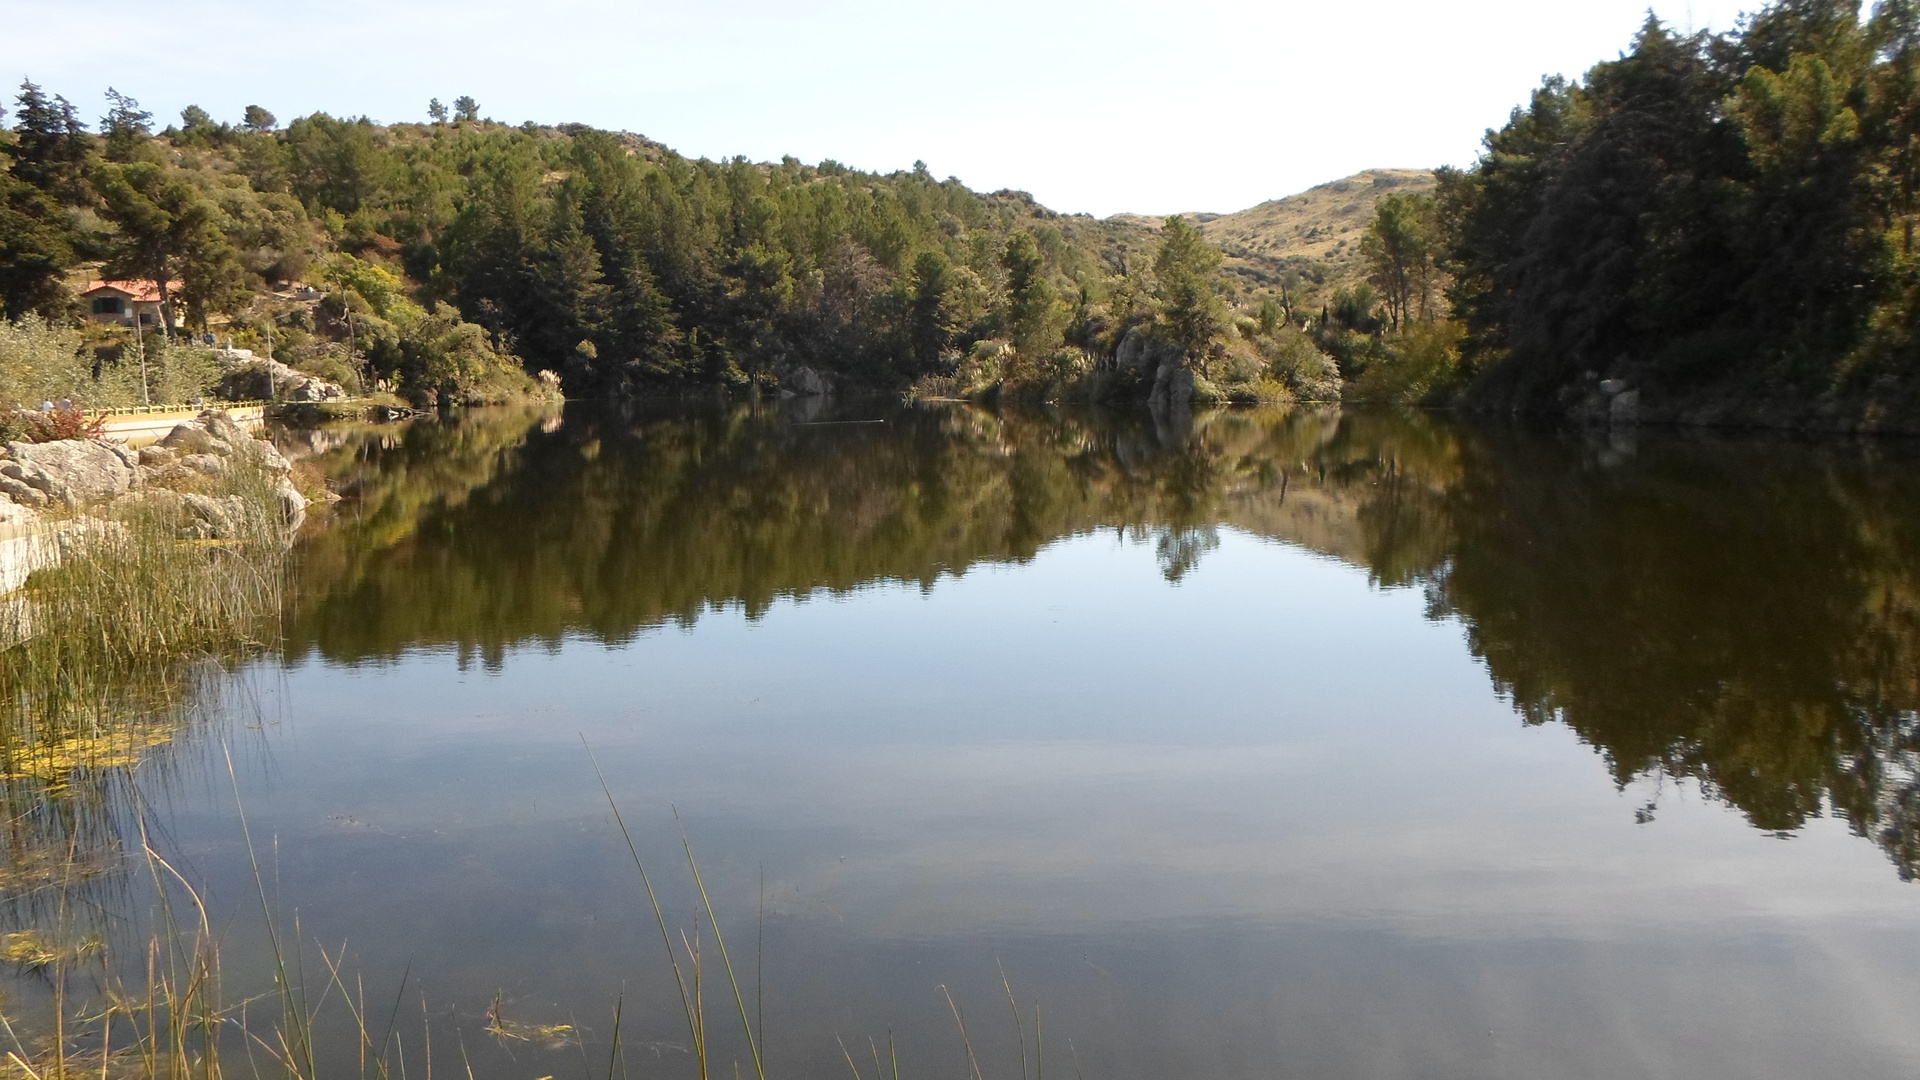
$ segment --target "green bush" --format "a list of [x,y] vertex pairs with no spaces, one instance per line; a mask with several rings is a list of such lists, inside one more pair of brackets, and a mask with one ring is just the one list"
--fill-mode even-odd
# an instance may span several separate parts
[[1459,349],[1462,336],[1462,326],[1450,320],[1411,324],[1397,337],[1383,343],[1383,355],[1372,361],[1351,386],[1349,396],[1356,400],[1398,404],[1433,403],[1455,388],[1460,376]]
[[85,347],[81,334],[30,316],[15,323],[0,323],[0,408],[35,410],[43,402],[69,400],[82,408],[107,408],[190,403],[211,396],[220,375],[220,365],[209,351],[180,344],[145,349],[143,366],[140,351],[130,347],[98,352]]
[[81,336],[75,331],[54,326],[31,314],[13,323],[0,322],[0,406],[32,410],[44,401],[70,399],[88,405],[95,389],[90,358],[83,360]]
[[496,350],[483,327],[462,321],[452,309],[436,304],[431,310],[398,326],[397,368],[404,391],[418,403],[461,404],[495,404],[541,396],[541,390],[513,357]]

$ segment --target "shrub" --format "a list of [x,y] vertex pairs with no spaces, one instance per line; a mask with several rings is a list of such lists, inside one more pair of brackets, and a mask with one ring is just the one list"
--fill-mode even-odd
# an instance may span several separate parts
[[1292,396],[1301,400],[1322,401],[1338,400],[1341,393],[1340,369],[1334,359],[1319,348],[1307,334],[1289,326],[1278,328],[1263,345],[1263,353],[1268,359],[1267,374],[1284,386]]
[[1401,404],[1412,404],[1434,401],[1452,389],[1460,379],[1459,346],[1463,332],[1461,325],[1450,320],[1410,324],[1400,336],[1385,344],[1384,355],[1373,361],[1352,385],[1350,396],[1357,400]]
[[50,442],[77,439],[93,439],[101,437],[104,431],[104,417],[89,417],[78,407],[68,407],[39,412],[25,413],[24,434],[27,442]]
[[94,384],[91,359],[83,359],[81,337],[77,332],[50,324],[34,315],[15,322],[0,322],[0,405],[32,410],[44,401],[89,400]]
[[35,411],[42,402],[72,401],[84,407],[105,408],[189,403],[209,396],[220,375],[219,365],[209,351],[181,344],[144,349],[144,366],[140,351],[129,347],[107,348],[97,354],[86,348],[80,333],[30,317],[13,323],[0,323],[0,406]]
[[408,395],[418,403],[436,401],[441,404],[491,404],[538,396],[542,393],[513,356],[496,351],[483,327],[462,321],[452,309],[436,304],[430,311],[399,326],[397,371]]

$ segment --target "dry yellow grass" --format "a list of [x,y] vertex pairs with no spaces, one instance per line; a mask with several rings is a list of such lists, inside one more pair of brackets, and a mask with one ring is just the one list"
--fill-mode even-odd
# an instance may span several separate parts
[[[1358,248],[1379,197],[1389,193],[1429,192],[1435,184],[1432,171],[1415,169],[1372,169],[1231,214],[1196,213],[1185,215],[1226,257],[1223,268],[1247,299],[1276,289],[1291,270],[1302,278],[1296,300],[1315,302],[1336,288],[1357,283],[1364,275]],[[1140,234],[1136,245],[1145,250],[1147,235],[1159,232],[1163,217],[1123,214],[1106,220],[1124,232]]]

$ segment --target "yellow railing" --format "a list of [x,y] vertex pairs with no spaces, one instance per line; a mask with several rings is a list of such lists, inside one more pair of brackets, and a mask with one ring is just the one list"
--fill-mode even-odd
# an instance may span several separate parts
[[145,414],[160,414],[176,412],[198,412],[210,408],[229,410],[260,407],[270,404],[265,401],[214,402],[197,405],[189,403],[116,407],[100,409],[83,409],[82,414],[90,418],[101,418]]

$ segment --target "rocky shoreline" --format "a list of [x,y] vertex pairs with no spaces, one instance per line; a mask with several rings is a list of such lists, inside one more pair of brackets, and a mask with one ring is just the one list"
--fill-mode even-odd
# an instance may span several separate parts
[[276,523],[284,540],[302,525],[310,502],[291,481],[291,465],[270,442],[252,436],[222,410],[212,409],[179,424],[157,443],[135,451],[123,444],[99,439],[72,439],[41,443],[11,442],[0,453],[0,593],[18,588],[33,571],[60,561],[89,536],[96,536],[134,515],[169,521],[178,540],[226,541],[242,539],[264,519]]

